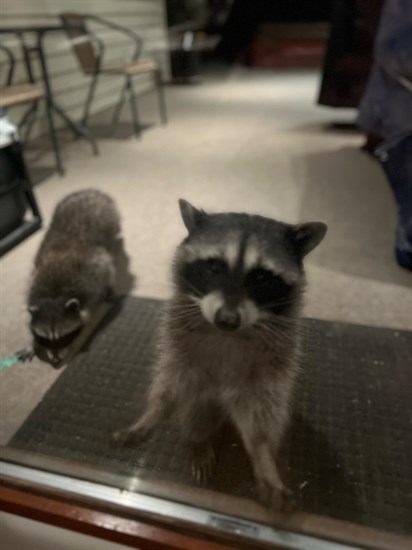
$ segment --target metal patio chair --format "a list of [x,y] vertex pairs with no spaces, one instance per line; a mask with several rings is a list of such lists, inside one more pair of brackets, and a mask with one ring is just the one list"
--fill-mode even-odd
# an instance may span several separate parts
[[[82,122],[86,126],[99,75],[111,76],[115,75],[125,77],[125,82],[114,112],[111,125],[114,132],[118,121],[121,110],[128,94],[129,98],[135,135],[140,135],[141,131],[139,120],[135,94],[132,79],[133,75],[146,74],[152,74],[158,94],[160,115],[162,124],[167,124],[166,107],[160,68],[156,62],[149,61],[145,62],[139,60],[143,44],[142,38],[136,33],[129,29],[93,15],[70,13],[62,13],[60,17],[70,38],[74,52],[84,73],[92,76],[92,78],[83,113]],[[87,27],[87,20],[125,34],[134,41],[134,50],[129,63],[113,65],[104,65],[103,60],[105,49],[104,41]]]

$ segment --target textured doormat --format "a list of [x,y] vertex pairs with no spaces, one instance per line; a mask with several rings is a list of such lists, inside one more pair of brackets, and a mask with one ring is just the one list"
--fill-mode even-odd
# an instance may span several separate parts
[[[412,333],[308,319],[304,323],[305,344],[304,362],[293,418],[281,455],[281,469],[284,478],[295,491],[301,510],[329,516],[370,526],[405,533],[412,533],[412,374],[411,365]],[[116,473],[149,475],[192,485],[188,454],[169,425],[160,427],[152,437],[135,448],[114,449],[110,444],[111,432],[132,422],[142,410],[150,378],[150,369],[155,353],[156,333],[163,303],[156,300],[129,298],[111,316],[85,350],[72,361],[9,443],[13,447],[102,467]],[[249,461],[236,435],[229,428],[219,447],[216,471],[207,488],[237,496],[254,497],[254,482]]]

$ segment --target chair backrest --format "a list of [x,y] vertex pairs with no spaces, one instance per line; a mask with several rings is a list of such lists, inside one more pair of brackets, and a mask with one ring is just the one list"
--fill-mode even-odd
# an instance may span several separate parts
[[88,74],[96,70],[98,62],[91,35],[90,34],[87,28],[86,22],[87,16],[75,13],[62,13],[60,17],[66,29],[67,34],[72,40],[72,46],[83,72]]

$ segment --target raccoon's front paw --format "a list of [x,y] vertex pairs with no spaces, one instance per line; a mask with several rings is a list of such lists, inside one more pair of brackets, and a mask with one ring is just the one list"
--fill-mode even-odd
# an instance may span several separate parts
[[261,503],[265,506],[276,512],[291,513],[296,509],[297,504],[293,493],[289,488],[284,485],[278,486],[270,484],[267,480],[260,480],[257,485],[258,497]]
[[110,286],[105,289],[105,290],[103,298],[105,302],[109,303],[115,303],[118,297],[116,292],[113,287]]
[[132,427],[134,428],[127,427],[113,432],[112,437],[112,442],[114,446],[119,448],[126,447],[136,446],[148,436],[148,432],[143,425],[142,427],[138,428]]
[[197,484],[205,484],[212,476],[215,464],[216,464],[216,457],[213,445],[210,441],[197,444],[193,444],[191,448],[191,462],[192,476]]
[[32,361],[35,356],[35,351],[33,347],[29,347],[31,348],[24,348],[15,353],[16,356],[21,362]]
[[121,429],[112,433],[112,444],[116,447],[121,448],[125,447],[130,446],[134,439],[136,434],[132,431],[127,428]]
[[291,513],[297,509],[297,502],[294,494],[287,486],[283,486],[281,493],[281,503],[280,510],[284,513]]
[[123,447],[125,444],[127,440],[128,436],[128,434],[126,430],[117,430],[112,433],[111,439],[111,443],[116,447]]

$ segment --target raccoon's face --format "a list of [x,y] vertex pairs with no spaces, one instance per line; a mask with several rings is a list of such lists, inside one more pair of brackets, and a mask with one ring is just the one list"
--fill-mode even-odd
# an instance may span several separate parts
[[300,297],[304,281],[303,257],[323,239],[327,229],[324,223],[312,223],[293,226],[262,217],[231,213],[210,215],[198,210],[182,199],[180,206],[183,220],[190,234],[178,248],[175,265],[175,282],[180,291],[198,305],[205,319],[219,329],[226,331],[244,329],[280,316],[293,314],[300,302]]
[[60,364],[66,355],[70,345],[80,333],[84,326],[88,318],[88,310],[80,308],[80,301],[76,298],[69,298],[60,297],[58,298],[41,298],[31,301],[27,309],[31,315],[30,327],[34,340],[34,346],[38,354],[43,358],[54,365]]

